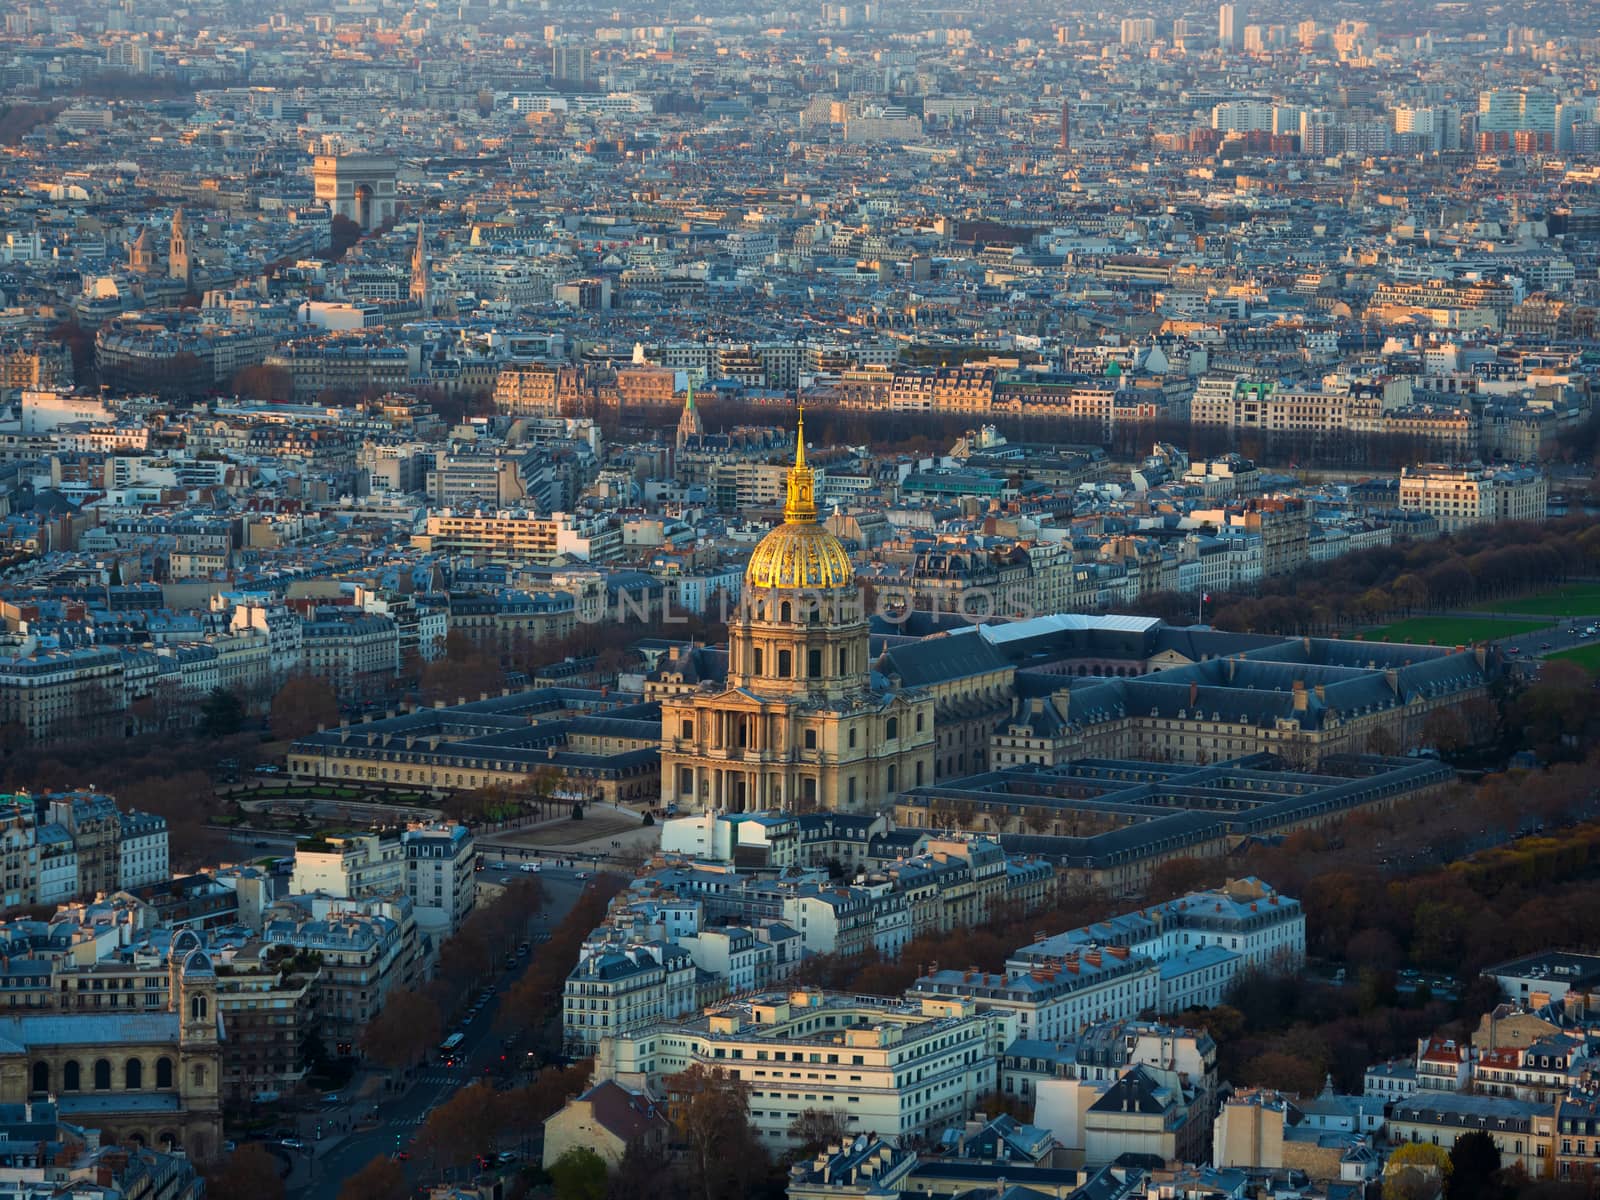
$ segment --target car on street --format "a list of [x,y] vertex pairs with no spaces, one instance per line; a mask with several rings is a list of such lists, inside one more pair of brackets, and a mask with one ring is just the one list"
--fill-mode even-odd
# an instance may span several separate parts
[[394,1151],[391,1157],[393,1161],[402,1163],[411,1160],[411,1154],[407,1151],[402,1149]]
[[521,871],[527,873],[538,873],[541,869],[541,864],[535,862],[531,863],[523,863],[520,867]]
[[300,1150],[305,1149],[305,1142],[300,1139],[291,1137],[281,1139],[281,1143],[284,1147]]

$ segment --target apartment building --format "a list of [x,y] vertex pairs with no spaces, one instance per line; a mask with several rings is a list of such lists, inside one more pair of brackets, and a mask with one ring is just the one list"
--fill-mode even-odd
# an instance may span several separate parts
[[1502,328],[1508,315],[1522,298],[1515,287],[1498,280],[1464,280],[1430,279],[1423,281],[1397,281],[1382,284],[1375,289],[1366,309],[1366,319],[1388,324],[1420,316],[1432,322],[1436,327],[1449,329]]
[[340,695],[347,695],[364,677],[397,675],[400,665],[398,625],[391,618],[376,614],[354,613],[346,609],[324,608],[302,624],[302,649],[304,670],[310,674],[328,680]]
[[50,650],[0,657],[0,724],[16,723],[26,730],[34,743],[49,744],[67,735],[79,737],[94,729],[120,728],[128,700],[122,684],[122,654],[115,648],[99,647],[90,649]]
[[1131,954],[1124,946],[1065,954],[1061,959],[1022,970],[1010,966],[996,975],[972,968],[936,970],[918,979],[906,993],[911,1002],[928,997],[969,1000],[980,1011],[998,1010],[1015,1014],[1018,1038],[1054,1042],[1098,1019],[1126,1020],[1160,1005],[1160,968],[1152,959]]
[[494,403],[498,410],[516,416],[560,416],[564,398],[581,394],[581,377],[577,367],[541,363],[500,367],[494,386]]
[[970,1001],[925,997],[918,1003],[799,990],[788,995],[767,995],[717,1006],[688,1021],[658,1023],[606,1040],[596,1058],[596,1080],[614,1079],[626,1086],[659,1088],[667,1078],[693,1065],[724,1070],[748,1087],[751,1122],[763,1144],[774,1153],[795,1147],[790,1126],[806,1109],[840,1113],[850,1135],[870,1134],[899,1140],[936,1139],[943,1130],[961,1126],[979,1098],[996,1089],[998,1052],[1013,1038],[1014,1020],[1008,1013],[978,1011]]
[[64,827],[71,836],[77,851],[78,868],[77,895],[87,898],[116,891],[119,887],[118,871],[120,863],[121,816],[110,796],[87,791],[48,796],[48,820]]
[[1534,1179],[1551,1176],[1556,1159],[1556,1106],[1501,1097],[1423,1090],[1396,1102],[1390,1110],[1386,1128],[1392,1145],[1423,1141],[1449,1149],[1466,1132],[1484,1132],[1496,1143],[1503,1167],[1519,1167]]
[[350,898],[385,896],[407,893],[408,860],[406,847],[394,833],[369,833],[339,836],[331,835],[317,841],[300,842],[296,848],[289,892],[295,896],[320,892],[328,896]]
[[1007,1046],[1001,1061],[1001,1093],[1029,1103],[1036,1099],[1040,1083],[1050,1080],[1076,1080],[1103,1086],[1115,1080],[1130,1066],[1142,1064],[1162,1070],[1175,1070],[1192,1085],[1199,1103],[1196,1111],[1213,1115],[1218,1091],[1217,1045],[1207,1031],[1141,1021],[1094,1019],[1054,1041],[1020,1037]]
[[467,512],[447,509],[428,515],[425,533],[412,537],[416,549],[460,556],[476,563],[521,563],[545,565],[570,560],[605,562],[621,556],[624,538],[619,521],[607,516],[586,517],[557,511],[544,518],[526,511]]
[[1402,469],[1399,497],[1400,510],[1428,515],[1438,520],[1440,532],[1449,533],[1478,524],[1510,520],[1537,521],[1545,519],[1549,479],[1538,466],[1487,467],[1478,462],[1464,465],[1426,464]]
[[423,931],[443,937],[453,933],[472,910],[475,900],[475,840],[465,825],[430,823],[410,826],[401,835],[401,846],[404,856],[406,889],[414,904],[417,923]]
[[414,986],[420,973],[417,933],[408,896],[389,900],[313,900],[308,907],[283,904],[275,906],[265,918],[260,938],[267,947],[283,947],[295,954],[317,955],[321,966],[314,982],[316,1015],[322,1039],[335,1054],[346,1055],[356,1053],[363,1029],[374,1019],[393,989]]
[[119,811],[118,870],[118,887],[128,889],[165,881],[171,875],[168,858],[168,832],[165,818],[149,813]]
[[696,963],[689,951],[674,943],[655,941],[618,950],[603,950],[581,959],[568,975],[563,992],[563,1041],[571,1055],[593,1054],[606,1038],[615,1038],[691,1012],[696,1008]]

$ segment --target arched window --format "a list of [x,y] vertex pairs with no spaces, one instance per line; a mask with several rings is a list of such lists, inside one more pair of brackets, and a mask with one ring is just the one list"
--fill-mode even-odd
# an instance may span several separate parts
[[161,1057],[156,1062],[156,1088],[171,1088],[173,1084],[173,1063],[171,1059],[166,1057]]
[[134,1058],[127,1061],[124,1068],[124,1090],[141,1090],[143,1085],[142,1076],[142,1060]]
[[31,1090],[36,1093],[47,1093],[50,1089],[50,1068],[47,1062],[40,1061],[33,1064],[32,1071],[32,1085]]
[[895,717],[889,717],[886,723],[885,735],[888,740],[892,740],[898,738],[898,719]]
[[823,659],[823,654],[822,650],[814,648],[807,651],[807,676],[814,679],[822,677],[823,671],[822,665]]
[[784,601],[780,606],[780,621],[787,623],[792,622],[792,604],[788,601]]
[[792,671],[792,652],[787,649],[780,649],[777,656],[778,678],[790,678]]
[[75,1060],[70,1060],[65,1063],[63,1070],[63,1091],[79,1091],[81,1084],[79,1063]]
[[857,729],[851,728],[848,734],[848,747],[854,749],[857,744]]
[[100,1059],[95,1062],[93,1069],[95,1090],[107,1090],[111,1089],[112,1069],[109,1060]]
[[203,1020],[207,1018],[208,1012],[208,1002],[207,997],[201,995],[192,997],[190,1002],[191,1020]]

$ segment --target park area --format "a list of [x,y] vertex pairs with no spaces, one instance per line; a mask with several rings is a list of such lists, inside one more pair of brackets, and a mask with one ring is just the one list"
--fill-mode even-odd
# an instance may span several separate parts
[[1600,674],[1600,641],[1548,655],[1551,660],[1560,660],[1572,662],[1592,674]]
[[1433,644],[1447,646],[1466,645],[1520,635],[1546,627],[1548,621],[1502,619],[1466,616],[1411,617],[1355,635],[1358,640],[1425,645]]
[[1550,589],[1525,597],[1492,602],[1478,606],[1483,612],[1556,617],[1600,616],[1600,583],[1574,583]]

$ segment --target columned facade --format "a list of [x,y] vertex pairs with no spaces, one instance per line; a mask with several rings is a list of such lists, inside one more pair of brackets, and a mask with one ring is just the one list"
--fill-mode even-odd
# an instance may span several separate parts
[[663,698],[662,799],[684,810],[876,811],[889,805],[898,791],[933,781],[933,700],[920,692],[896,690],[872,674],[866,614],[847,554],[834,536],[816,522],[813,472],[806,464],[802,422],[795,466],[790,472],[784,524],[770,532],[751,556],[739,609],[730,621],[728,675],[722,687]]

